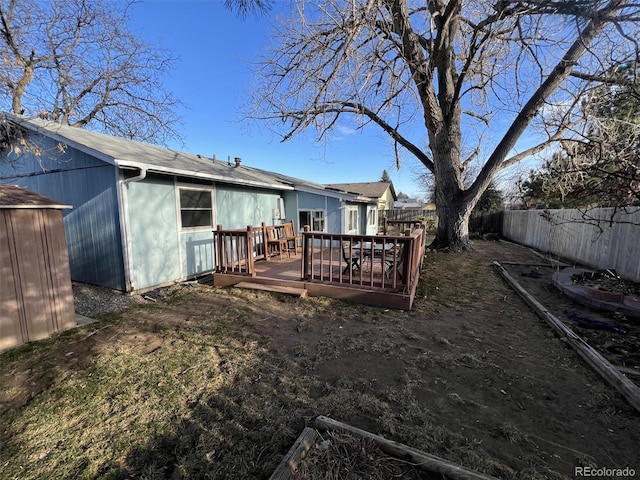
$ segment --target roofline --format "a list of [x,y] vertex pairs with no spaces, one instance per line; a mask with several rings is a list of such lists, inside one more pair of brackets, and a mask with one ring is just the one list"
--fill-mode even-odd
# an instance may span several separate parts
[[11,205],[0,205],[0,210],[7,209],[59,209],[57,210],[64,209],[73,209],[72,205],[58,204],[15,204]]
[[347,190],[341,190],[335,185],[351,185],[349,186],[362,185],[379,184],[381,183],[388,184],[387,189],[390,189],[392,195],[393,201],[397,201],[397,196],[392,181],[385,182],[381,181],[377,182],[361,182],[339,183],[335,183],[323,184],[323,188],[324,187],[330,190],[334,190],[345,191],[351,193],[355,195],[361,195],[365,198],[370,198],[376,201],[380,201],[385,192],[380,196],[371,197],[369,196],[365,196],[357,192],[351,192]]
[[271,188],[281,190],[294,190],[294,188],[285,184],[274,184],[263,182],[241,179],[232,179],[223,176],[174,168],[160,167],[156,165],[139,162],[134,162],[116,159],[114,164],[120,168],[135,168],[145,170],[148,172],[183,176],[188,177],[206,179],[223,183],[238,185],[244,185],[256,187]]
[[[317,194],[322,194],[345,200],[356,202],[371,203],[378,202],[375,198],[369,197],[353,192],[348,192],[330,189],[318,183],[318,188],[295,185],[295,178],[286,176],[292,183],[273,183],[231,178],[219,175],[160,166],[146,163],[123,160],[110,156],[76,141],[70,139],[51,130],[32,123],[27,118],[6,112],[1,112],[5,117],[30,130],[53,139],[119,168],[130,168],[143,169],[149,172],[163,174],[205,179],[228,184],[267,188],[290,191],[299,191]],[[280,174],[251,167],[248,168],[277,176],[285,176]],[[48,122],[52,129],[60,125],[54,122]],[[160,146],[150,145],[159,148],[164,148],[170,152],[175,150]],[[185,155],[195,155],[187,152],[175,151]]]
[[[27,118],[6,112],[2,112],[2,115],[30,130],[43,135],[70,146],[78,150],[91,155],[114,166],[116,165],[115,158],[106,154],[70,139],[48,129],[32,123]],[[55,128],[55,126],[60,126],[60,124],[53,122],[49,122],[47,126],[51,125],[51,128]]]
[[333,197],[338,198],[342,200],[348,200],[356,202],[372,203],[376,203],[377,200],[368,197],[353,193],[331,189],[321,188],[317,189],[309,187],[299,186],[294,186],[294,190],[295,190],[307,193],[322,194]]
[[[141,168],[154,173],[169,174],[195,178],[202,178],[231,184],[252,186],[256,187],[273,188],[284,190],[294,190],[292,188],[283,183],[272,183],[240,179],[234,179],[218,175],[196,172],[187,170],[163,167],[157,165],[138,162],[134,162],[118,159],[59,134],[49,129],[33,124],[28,119],[6,112],[2,114],[9,119],[30,130],[43,135],[70,146],[82,152],[93,156],[111,165],[121,168],[131,167],[136,168]],[[50,122],[51,128],[53,129],[60,124],[54,122]],[[164,148],[169,151],[175,151],[175,150],[154,145],[149,145],[158,148]],[[186,155],[194,155],[187,152],[177,152]]]

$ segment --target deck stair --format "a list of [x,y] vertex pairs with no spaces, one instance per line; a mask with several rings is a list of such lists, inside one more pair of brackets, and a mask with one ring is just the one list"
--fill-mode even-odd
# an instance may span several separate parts
[[300,288],[284,286],[247,282],[243,281],[232,286],[239,288],[259,290],[280,293],[295,296],[302,298],[307,297],[307,290],[303,288]]

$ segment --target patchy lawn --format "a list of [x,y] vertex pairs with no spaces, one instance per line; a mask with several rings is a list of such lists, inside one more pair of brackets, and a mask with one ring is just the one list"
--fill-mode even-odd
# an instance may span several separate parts
[[480,471],[506,479],[571,478],[575,466],[631,467],[640,472],[640,416],[577,357],[520,299],[491,268],[491,260],[542,262],[526,248],[495,242],[476,242],[474,252],[459,255],[440,253],[428,255],[413,312],[387,310],[319,298],[296,299],[267,293],[199,286],[178,286],[168,300],[101,317],[99,322],[0,355],[0,418],[0,470],[2,478],[36,479],[47,478],[268,478],[304,426],[321,414],[382,435]]

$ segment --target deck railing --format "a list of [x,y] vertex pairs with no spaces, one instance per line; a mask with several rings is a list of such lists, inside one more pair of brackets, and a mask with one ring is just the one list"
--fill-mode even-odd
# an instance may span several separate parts
[[255,276],[254,261],[261,259],[268,259],[265,239],[266,237],[266,228],[264,224],[259,227],[247,226],[247,229],[223,229],[220,224],[213,232],[214,246],[215,269],[216,273],[232,273],[241,274],[249,276]]
[[[388,291],[407,293],[412,292],[417,283],[424,255],[425,241],[424,225],[410,222],[414,228],[403,235],[365,235],[331,234],[320,232],[303,231],[303,247],[302,276],[304,280],[381,289]],[[358,258],[357,268],[352,268],[350,258]]]
[[424,228],[422,222],[414,220],[390,220],[384,217],[383,222],[383,226],[382,233],[385,235],[404,235],[418,228]]

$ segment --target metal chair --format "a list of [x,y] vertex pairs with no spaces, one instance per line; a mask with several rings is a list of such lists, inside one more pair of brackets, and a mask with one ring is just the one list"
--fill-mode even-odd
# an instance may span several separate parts
[[343,274],[347,273],[349,270],[360,269],[360,256],[358,251],[353,250],[351,246],[351,242],[343,241],[341,244],[343,259],[347,264],[343,270]]

